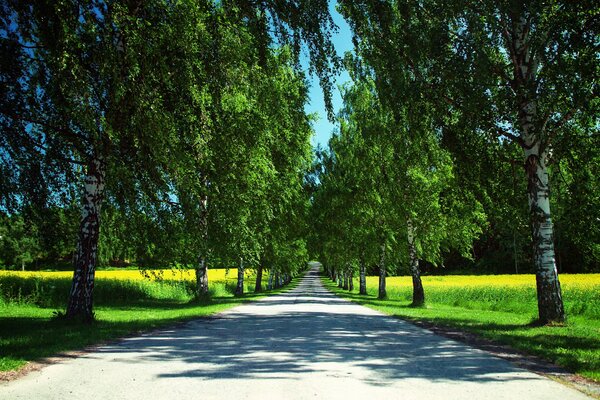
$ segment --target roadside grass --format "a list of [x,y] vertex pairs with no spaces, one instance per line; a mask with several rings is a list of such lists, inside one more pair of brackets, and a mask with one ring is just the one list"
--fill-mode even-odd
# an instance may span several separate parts
[[427,303],[426,307],[410,307],[412,289],[394,286],[388,281],[388,298],[384,300],[377,299],[377,290],[376,279],[369,279],[367,285],[368,296],[358,295],[358,281],[353,292],[341,289],[327,277],[323,277],[323,282],[327,288],[342,297],[390,315],[411,321],[421,321],[438,326],[448,327],[473,333],[484,338],[501,343],[528,354],[539,356],[582,376],[600,383],[600,320],[598,306],[600,286],[590,285],[575,288],[565,285],[563,294],[567,313],[567,322],[560,326],[540,326],[536,324],[537,308],[535,301],[535,289],[506,286],[502,289],[495,288],[492,281],[488,286],[459,288],[451,285],[428,288],[424,281]]
[[210,297],[201,301],[194,299],[192,282],[166,280],[156,281],[149,280],[97,279],[94,291],[96,321],[90,324],[80,324],[54,318],[54,312],[64,311],[66,298],[71,282],[70,278],[45,278],[35,277],[21,278],[13,276],[0,276],[0,371],[17,371],[27,363],[70,351],[77,351],[93,345],[127,336],[133,334],[212,315],[246,302],[287,290],[295,286],[297,279],[286,287],[257,294],[251,293],[254,287],[254,280],[245,282],[245,295],[238,297],[234,296],[235,285],[227,281],[210,281]]

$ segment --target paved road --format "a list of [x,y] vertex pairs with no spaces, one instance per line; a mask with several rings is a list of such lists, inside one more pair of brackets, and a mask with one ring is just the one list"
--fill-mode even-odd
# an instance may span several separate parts
[[336,297],[324,290],[314,268],[293,291],[232,309],[211,320],[198,320],[177,328],[159,331],[121,341],[74,359],[52,365],[7,384],[0,385],[0,399],[227,399],[361,399],[443,400],[458,399],[523,399],[564,400],[589,399],[583,394],[553,381],[518,368],[504,360]]

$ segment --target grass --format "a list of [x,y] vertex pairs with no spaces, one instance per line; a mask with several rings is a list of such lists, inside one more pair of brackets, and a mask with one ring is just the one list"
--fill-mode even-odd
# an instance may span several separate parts
[[193,284],[186,280],[170,280],[97,278],[94,294],[96,321],[88,325],[77,324],[54,318],[54,312],[64,310],[66,297],[70,284],[70,277],[52,277],[40,275],[25,277],[6,274],[0,276],[0,371],[16,371],[31,361],[35,361],[64,352],[79,350],[88,346],[108,341],[136,333],[170,325],[196,318],[208,316],[249,301],[288,289],[284,288],[259,294],[250,293],[254,286],[254,280],[248,279],[245,285],[247,294],[241,297],[234,297],[235,283],[228,280],[210,282],[210,297],[200,302],[193,299]]
[[491,276],[482,279],[481,284],[469,284],[468,279],[463,278],[463,286],[456,285],[453,280],[460,281],[461,277],[431,277],[438,280],[438,284],[424,280],[425,293],[428,301],[426,307],[418,308],[410,307],[412,287],[400,283],[400,278],[387,279],[388,298],[384,300],[377,299],[377,278],[371,277],[367,281],[368,296],[358,295],[358,281],[353,292],[344,291],[325,277],[323,281],[328,289],[345,298],[394,316],[411,321],[422,321],[438,326],[449,327],[469,332],[493,341],[508,345],[523,352],[542,357],[584,377],[600,382],[600,284],[597,276],[581,276],[567,284],[571,278],[563,279],[563,294],[568,317],[567,322],[561,326],[539,326],[535,323],[537,314],[534,286],[500,283],[504,279]]

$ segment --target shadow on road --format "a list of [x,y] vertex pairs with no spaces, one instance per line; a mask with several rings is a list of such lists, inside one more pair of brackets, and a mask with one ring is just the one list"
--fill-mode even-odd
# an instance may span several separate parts
[[[159,331],[99,349],[99,355],[111,353],[116,361],[133,363],[178,360],[190,365],[188,370],[162,373],[156,376],[163,379],[187,377],[200,379],[277,378],[295,379],[305,373],[325,373],[331,377],[351,377],[358,373],[362,381],[376,386],[386,385],[400,379],[423,378],[432,381],[475,381],[480,382],[522,379],[535,379],[530,376],[514,376],[518,369],[508,363],[390,317],[384,316],[334,296],[321,286],[317,272],[314,268],[296,289],[225,313],[215,319],[194,321],[176,329]],[[127,358],[125,353],[137,352],[139,357]],[[90,353],[85,357],[94,358],[96,354]]]

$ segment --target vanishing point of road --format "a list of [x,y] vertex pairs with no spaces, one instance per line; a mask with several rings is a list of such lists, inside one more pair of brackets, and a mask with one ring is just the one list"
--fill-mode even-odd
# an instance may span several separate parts
[[336,297],[323,288],[318,275],[318,266],[314,266],[294,290],[231,309],[215,317],[196,320],[183,325],[128,338],[43,368],[14,381],[0,385],[0,399],[237,399],[341,399],[345,400],[400,399],[444,400],[459,399],[511,399],[576,400],[589,398],[580,392],[536,374],[519,368],[505,360],[364,307]]

